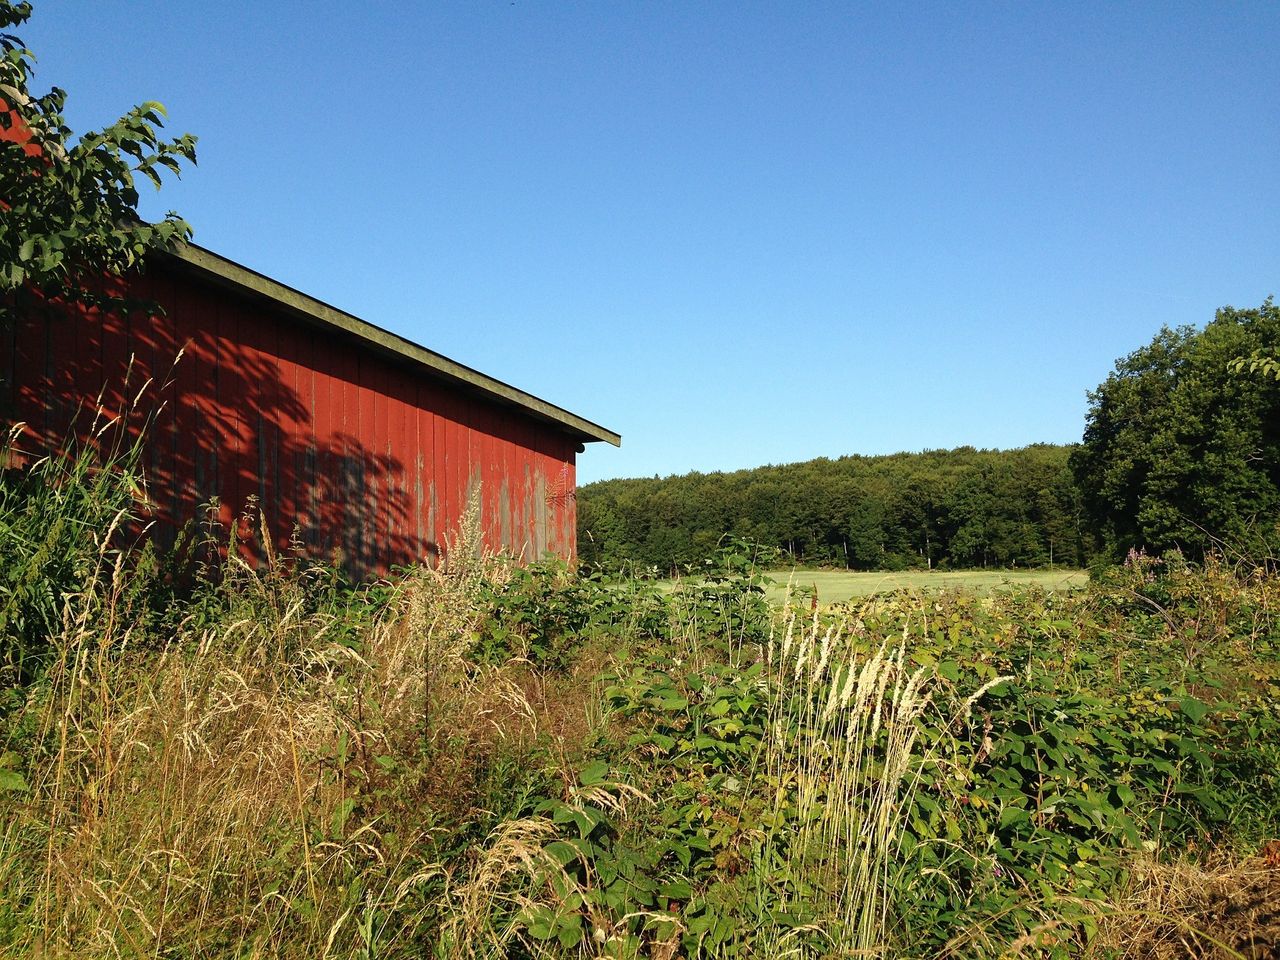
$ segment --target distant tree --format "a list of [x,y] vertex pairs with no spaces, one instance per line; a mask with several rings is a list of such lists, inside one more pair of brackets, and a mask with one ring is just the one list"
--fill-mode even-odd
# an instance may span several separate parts
[[951,529],[949,539],[950,557],[953,565],[971,567],[986,566],[994,558],[992,549],[996,531],[992,522],[996,505],[992,471],[986,468],[966,475],[950,492],[947,505],[948,524]]
[[1038,445],[1014,451],[980,451],[972,448],[874,457],[849,456],[724,473],[603,481],[577,491],[581,558],[614,566],[629,560],[663,567],[705,559],[727,533],[783,552],[791,563],[874,569],[995,564],[1023,566],[1080,562],[1082,553],[1077,492],[1068,465],[1069,447]]
[[847,538],[848,566],[860,570],[873,570],[882,568],[886,562],[885,502],[888,497],[871,495],[855,502],[848,511]]
[[4,32],[29,20],[32,4],[0,0],[0,311],[24,292],[79,301],[93,298],[96,279],[125,272],[151,250],[190,237],[188,223],[171,211],[160,223],[145,223],[138,217],[136,178],[141,177],[160,187],[165,172],[180,174],[182,161],[194,163],[196,138],[187,133],[170,142],[159,139],[164,107],[151,101],[132,108],[110,126],[76,137],[63,120],[66,92],[55,87],[39,97],[30,91],[35,58],[17,36]]
[[1280,308],[1270,299],[1257,309],[1222,308],[1202,331],[1192,327],[1161,330],[1151,343],[1119,361],[1114,372],[1089,396],[1090,404],[1083,442],[1071,459],[1089,526],[1105,551],[1115,557],[1134,547],[1156,551],[1177,547],[1197,555],[1221,540],[1233,547],[1269,550],[1275,545],[1280,514],[1280,382],[1270,377],[1239,375],[1232,362],[1280,344]]

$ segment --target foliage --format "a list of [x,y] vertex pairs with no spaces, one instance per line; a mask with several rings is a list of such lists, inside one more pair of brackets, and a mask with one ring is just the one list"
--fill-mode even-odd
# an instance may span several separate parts
[[1079,527],[1077,490],[1067,464],[1070,448],[1038,445],[1012,451],[979,451],[971,448],[877,457],[853,456],[734,472],[597,482],[578,490],[580,546],[584,559],[618,568],[633,562],[669,571],[709,555],[726,533],[784,557],[789,562],[863,570],[952,567],[1084,565],[1084,544]]
[[[0,954],[55,956],[443,957],[1099,956],[1114,903],[1136,912],[1134,877],[1207,854],[1242,858],[1280,831],[1280,580],[1264,570],[1136,553],[1082,593],[886,594],[831,608],[770,609],[749,552],[731,544],[674,584],[551,563],[523,569],[479,560],[453,572],[415,568],[362,588],[285,556],[236,543],[187,590],[140,590],[150,568],[124,547],[103,575],[72,589],[87,616],[53,618],[42,668],[13,689],[0,731]],[[58,501],[80,517],[97,475],[87,470]]]
[[782,893],[782,915],[809,914],[824,930],[827,951],[841,955],[871,956],[883,952],[891,934],[887,924],[898,885],[888,880],[899,857],[920,763],[916,750],[924,716],[930,705],[936,673],[926,666],[910,667],[904,644],[860,655],[857,635],[846,635],[839,621],[822,631],[815,617],[812,628],[797,630],[797,616],[792,610],[780,642],[769,644],[767,661],[774,687],[763,759],[770,790],[788,812],[787,841],[778,845],[776,832],[768,840],[784,849],[781,872],[805,881]]
[[1280,357],[1269,355],[1259,349],[1254,351],[1247,357],[1237,357],[1228,364],[1228,369],[1237,374],[1246,372],[1276,379],[1280,379]]
[[[116,420],[92,423],[87,444],[74,441],[23,469],[12,468],[0,487],[0,687],[29,681],[42,666],[49,652],[49,639],[59,634],[67,618],[97,616],[103,598],[102,588],[123,556],[122,544],[137,533],[142,512],[141,436],[126,439]],[[23,428],[18,424],[0,450],[3,462],[21,462],[17,444]],[[146,575],[140,568],[129,586],[133,596],[146,587]]]
[[1072,459],[1090,527],[1110,557],[1119,560],[1132,547],[1157,552],[1176,547],[1196,556],[1221,543],[1265,558],[1280,543],[1280,381],[1264,376],[1241,376],[1229,370],[1232,362],[1280,343],[1280,308],[1270,299],[1256,309],[1222,308],[1205,328],[1163,329],[1150,344],[1117,362],[1116,370],[1092,393],[1084,440]]
[[764,589],[770,581],[756,569],[750,545],[731,541],[703,562],[685,567],[684,578],[668,589],[651,579],[615,573],[600,567],[572,571],[562,559],[555,558],[513,569],[500,585],[490,587],[484,597],[490,613],[478,638],[474,655],[483,662],[499,663],[516,656],[545,668],[563,667],[584,645],[624,637],[641,642],[680,639],[694,646],[708,640],[737,645],[761,638],[760,627],[768,612]]
[[[172,211],[159,223],[145,223],[137,216],[138,195],[136,181],[140,176],[160,188],[166,171],[179,175],[183,161],[195,163],[195,138],[187,133],[169,142],[159,137],[164,109],[159,103],[145,102],[103,129],[75,136],[63,118],[67,94],[56,86],[41,96],[31,92],[35,58],[17,36],[0,32],[0,197],[0,296],[35,292],[44,297],[76,301],[93,300],[97,278],[118,274],[135,265],[146,252],[190,237],[190,226]],[[0,31],[24,24],[32,13],[31,3],[0,0]]]

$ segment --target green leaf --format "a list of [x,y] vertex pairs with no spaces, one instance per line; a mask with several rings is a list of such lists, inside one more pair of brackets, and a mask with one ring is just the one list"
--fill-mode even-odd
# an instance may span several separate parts
[[1183,697],[1180,702],[1180,708],[1184,714],[1188,716],[1194,723],[1199,724],[1209,712],[1211,708],[1206,704],[1194,697]]
[[688,701],[685,697],[673,692],[667,692],[663,695],[660,695],[657,699],[657,705],[660,710],[667,712],[682,711],[688,707]]
[[578,859],[579,855],[578,849],[569,843],[562,840],[557,840],[552,842],[545,847],[545,852],[551,856],[560,866],[564,867]]
[[687,882],[681,881],[676,881],[659,885],[658,890],[659,894],[673,900],[688,901],[692,896],[692,888]]
[[557,932],[557,938],[562,946],[568,949],[575,947],[582,940],[583,934],[581,923],[578,917],[572,917],[561,923]]
[[605,780],[609,769],[608,764],[602,760],[595,760],[588,764],[580,771],[579,776],[580,783],[585,786],[591,786],[600,783]]
[[1029,820],[1029,814],[1022,808],[1009,806],[1002,809],[1000,813],[999,822],[999,826],[1003,828]]
[[548,940],[556,933],[556,917],[553,911],[544,905],[536,904],[527,910],[526,930],[531,937],[538,940]]
[[336,838],[344,837],[346,824],[355,805],[355,800],[348,797],[340,801],[335,808],[332,817],[332,836]]
[[588,806],[579,810],[575,809],[571,811],[571,818],[578,828],[580,838],[586,839],[599,824],[604,820],[604,816],[600,811]]

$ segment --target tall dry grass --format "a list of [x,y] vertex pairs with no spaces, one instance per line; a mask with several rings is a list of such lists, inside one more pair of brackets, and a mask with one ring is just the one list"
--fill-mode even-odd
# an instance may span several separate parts
[[[824,627],[815,609],[809,619],[790,606],[781,627],[765,647],[772,694],[763,757],[777,807],[788,807],[794,833],[773,840],[784,852],[781,875],[792,880],[783,889],[783,905],[795,916],[812,918],[807,931],[820,933],[824,956],[881,957],[892,955],[894,932],[893,907],[902,837],[922,768],[936,745],[919,743],[921,717],[931,708],[947,710],[953,720],[962,719],[976,700],[1004,677],[985,684],[964,703],[936,703],[936,676],[927,667],[910,668],[906,627],[898,644],[869,644],[857,616]],[[775,952],[788,953],[788,933],[775,942]]]
[[72,600],[93,601],[104,594],[102,575],[122,559],[121,542],[145,529],[149,510],[145,480],[141,468],[146,437],[162,405],[149,409],[155,385],[150,378],[137,383],[131,363],[119,388],[120,404],[114,412],[107,411],[105,387],[93,407],[77,411],[62,447],[36,455],[30,451],[26,423],[15,423],[0,443],[0,469],[5,473],[0,488],[0,688],[23,684],[42,669],[52,638],[63,631]]
[[254,569],[230,555],[221,584],[164,638],[152,635],[120,605],[132,574],[122,555],[102,548],[96,587],[66,598],[47,673],[5,727],[27,753],[27,791],[6,796],[9,805],[0,834],[0,940],[14,952],[59,957],[156,956],[179,944],[193,956],[371,957],[407,948],[455,907],[464,879],[450,875],[432,844],[441,819],[470,802],[465,775],[496,742],[526,735],[534,716],[519,687],[496,668],[481,669],[464,661],[482,611],[477,596],[482,577],[501,577],[501,567],[477,558],[466,540],[474,520],[453,543],[450,555],[470,558],[446,572],[421,567],[397,583],[354,639],[340,615],[317,604],[307,580],[268,552],[266,566]]

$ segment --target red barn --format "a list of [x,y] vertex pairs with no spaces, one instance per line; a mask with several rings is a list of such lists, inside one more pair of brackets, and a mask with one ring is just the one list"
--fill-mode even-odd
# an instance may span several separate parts
[[299,537],[313,555],[335,558],[358,577],[400,564],[437,558],[474,496],[478,498],[486,546],[529,560],[549,551],[570,558],[576,549],[575,457],[591,441],[620,444],[620,435],[194,245],[151,259],[146,271],[122,280],[118,292],[137,305],[118,309],[23,313],[2,352],[10,417],[29,424],[24,446],[40,449],[59,442],[79,413],[80,430],[102,396],[106,414],[120,412],[145,378],[154,381],[148,397],[163,401],[146,445],[149,494],[161,529],[172,529],[196,517],[202,504],[218,499],[223,524],[231,524],[255,498],[276,541]]

